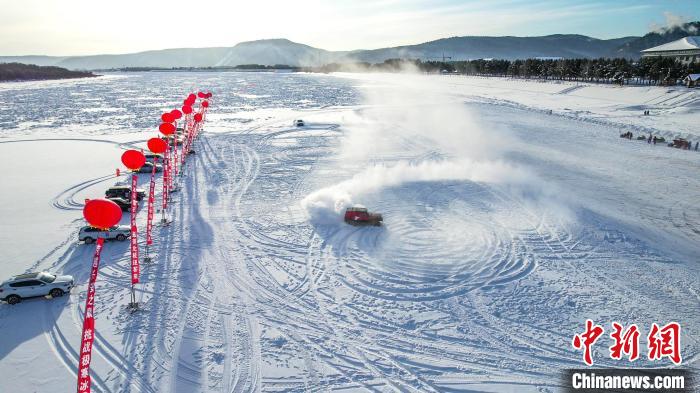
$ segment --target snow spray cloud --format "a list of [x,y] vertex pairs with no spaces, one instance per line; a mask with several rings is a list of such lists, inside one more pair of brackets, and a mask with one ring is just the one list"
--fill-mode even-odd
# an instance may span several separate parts
[[[360,121],[345,125],[346,132],[336,159],[339,172],[347,171],[349,165],[357,164],[365,167],[348,179],[336,184],[314,191],[302,200],[301,204],[315,223],[338,222],[338,216],[346,207],[362,203],[362,197],[386,188],[413,182],[466,181],[495,184],[518,195],[532,199],[550,193],[543,181],[526,169],[506,162],[502,154],[513,141],[504,130],[485,129],[474,114],[457,98],[443,79],[436,81],[423,75],[380,74],[363,77],[363,82],[369,81],[369,87],[364,88],[364,102],[368,106],[361,111]],[[401,156],[428,157],[410,161],[387,161],[387,157]],[[373,165],[367,165],[371,162],[380,162]]]
[[390,166],[381,164],[370,167],[349,179],[331,186],[315,191],[302,200],[302,205],[315,221],[323,223],[337,221],[337,216],[343,212],[345,208],[354,204],[360,196],[378,191],[384,188],[398,186],[402,184],[414,182],[449,181],[466,181],[490,183],[524,183],[533,176],[526,171],[501,162],[480,162],[463,159],[458,161],[425,161],[417,163],[402,161]]

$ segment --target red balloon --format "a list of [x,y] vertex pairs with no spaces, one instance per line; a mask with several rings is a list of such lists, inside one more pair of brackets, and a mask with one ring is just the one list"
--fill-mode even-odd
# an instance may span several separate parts
[[201,122],[203,118],[201,113],[196,113],[194,116],[195,123],[196,122]]
[[210,92],[209,91],[206,95],[206,98],[211,98],[213,94]]
[[173,109],[170,113],[174,118],[176,120],[181,118],[182,117],[182,113],[181,111],[177,109]]
[[191,105],[186,105],[182,107],[182,111],[184,114],[188,114],[192,113],[192,109]]
[[200,92],[197,93],[197,96],[200,98],[204,98],[206,97],[205,93],[200,91]]
[[166,123],[171,123],[175,120],[173,115],[171,114],[173,113],[163,113],[161,116],[162,121]]
[[195,101],[196,99],[196,97],[194,93],[192,93],[188,95],[187,99],[191,101]]
[[164,135],[171,135],[175,133],[175,125],[172,123],[162,123],[159,127],[158,125],[158,130]]
[[206,108],[207,107],[209,106],[209,102],[207,101],[202,101],[201,106]]
[[145,156],[140,151],[134,150],[126,150],[122,155],[121,160],[124,165],[128,168],[132,170],[136,170],[140,168],[145,164],[146,160]]
[[86,202],[83,211],[84,219],[93,227],[103,229],[107,229],[119,223],[122,217],[122,210],[115,202],[105,199],[93,199]]
[[167,142],[160,138],[152,138],[148,140],[147,145],[150,151],[155,154],[161,154],[165,152],[167,150],[168,146]]

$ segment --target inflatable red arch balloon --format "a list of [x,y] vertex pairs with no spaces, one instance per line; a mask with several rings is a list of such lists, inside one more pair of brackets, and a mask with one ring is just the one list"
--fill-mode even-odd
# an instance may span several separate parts
[[137,170],[145,164],[146,160],[145,156],[140,151],[134,150],[126,150],[122,155],[121,160],[124,165],[128,168],[132,170]]
[[167,135],[171,135],[175,133],[176,131],[176,126],[171,123],[162,123],[159,127],[159,131],[163,134],[167,136]]
[[122,210],[115,202],[105,199],[94,199],[87,201],[83,209],[83,216],[90,226],[101,229],[108,229],[119,223],[122,217]]
[[160,138],[152,138],[148,140],[147,145],[150,151],[155,154],[162,154],[167,150],[168,146],[167,142]]

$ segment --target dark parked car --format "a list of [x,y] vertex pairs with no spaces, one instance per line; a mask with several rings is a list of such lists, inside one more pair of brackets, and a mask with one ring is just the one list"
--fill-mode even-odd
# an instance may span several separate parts
[[[113,186],[105,191],[105,198],[122,198],[127,200],[131,200],[131,188],[128,186]],[[137,188],[137,200],[141,201],[147,195],[144,189]]]
[[158,161],[162,163],[164,159],[163,155],[159,154],[149,153],[143,155],[146,157],[146,162],[153,163],[157,157]]
[[[147,162],[137,171],[140,173],[151,173],[153,169],[154,164],[149,162]],[[162,172],[162,166],[161,164],[156,164],[155,166],[157,174],[158,173]]]
[[109,200],[116,203],[122,210],[123,211],[129,211],[131,206],[130,200],[129,200],[122,198],[116,197],[112,197],[114,198],[106,198]]

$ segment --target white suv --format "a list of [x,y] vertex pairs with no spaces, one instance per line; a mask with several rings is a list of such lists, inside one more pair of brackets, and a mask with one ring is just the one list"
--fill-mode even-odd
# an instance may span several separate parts
[[103,238],[106,240],[110,240],[115,239],[119,241],[125,241],[130,235],[130,227],[126,225],[117,225],[105,230],[88,226],[82,227],[79,232],[79,241],[83,241],[87,244],[90,244],[94,242],[99,238]]
[[12,305],[19,303],[24,298],[50,295],[52,297],[59,297],[70,291],[74,285],[74,280],[72,276],[66,275],[60,276],[51,274],[47,272],[34,272],[15,276],[8,280],[0,284],[0,300],[3,300]]

